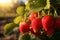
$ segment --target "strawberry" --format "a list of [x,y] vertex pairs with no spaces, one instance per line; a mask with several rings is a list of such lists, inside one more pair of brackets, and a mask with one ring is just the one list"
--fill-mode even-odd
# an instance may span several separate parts
[[50,29],[50,30],[44,32],[48,35],[53,35],[54,33],[54,29]]
[[34,33],[32,26],[31,28],[30,26],[30,31],[33,35]]
[[60,29],[60,17],[56,18],[55,28],[56,27],[58,29]]
[[39,32],[34,32],[32,27],[31,26],[30,31],[31,33],[36,36],[41,38],[41,32],[37,31]]
[[29,24],[25,22],[21,22],[19,26],[19,29],[22,34],[27,33],[25,32],[29,32]]
[[41,37],[41,32],[37,32],[33,34],[36,35],[34,36]]
[[34,18],[38,17],[38,12],[32,12],[29,17],[29,19],[32,21]]
[[42,24],[45,31],[47,31],[53,28],[54,24],[54,20],[52,16],[46,15],[48,16],[44,16],[42,19]]
[[40,18],[36,18],[32,20],[31,25],[32,27],[34,32],[36,32],[40,31],[41,27],[42,27],[42,23]]

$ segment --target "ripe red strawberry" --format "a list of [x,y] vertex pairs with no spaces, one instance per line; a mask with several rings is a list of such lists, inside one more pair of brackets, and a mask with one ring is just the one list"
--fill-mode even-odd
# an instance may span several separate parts
[[42,24],[45,31],[47,31],[53,28],[54,24],[54,20],[52,16],[46,15],[48,16],[44,16],[42,19]]
[[54,34],[54,29],[49,29],[51,30],[45,31],[46,34],[51,36],[52,35]]
[[55,27],[58,29],[60,29],[60,17],[58,18],[56,18],[56,22]]
[[37,31],[39,32],[34,32],[32,27],[31,26],[30,31],[31,33],[36,36],[41,38],[41,32]]
[[40,30],[42,26],[42,23],[40,18],[35,18],[34,20],[33,18],[31,25],[33,29],[34,33],[35,32],[41,31]]
[[25,32],[29,32],[29,24],[25,22],[21,22],[19,26],[19,29],[22,34],[27,33]]
[[31,26],[30,28],[30,32],[34,34],[34,32]]
[[34,18],[38,17],[38,12],[32,12],[29,17],[29,19],[32,21]]

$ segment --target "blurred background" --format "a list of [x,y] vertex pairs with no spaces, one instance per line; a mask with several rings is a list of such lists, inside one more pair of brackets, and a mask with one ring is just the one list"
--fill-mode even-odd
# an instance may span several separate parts
[[[16,13],[17,6],[18,7],[21,5],[25,5],[23,4],[27,1],[25,0],[0,0],[0,40],[11,40],[9,39],[14,37],[12,36],[5,37],[3,34],[4,31],[3,28],[5,24],[12,22],[15,17],[19,15]],[[12,40],[13,40],[13,39],[12,38]]]

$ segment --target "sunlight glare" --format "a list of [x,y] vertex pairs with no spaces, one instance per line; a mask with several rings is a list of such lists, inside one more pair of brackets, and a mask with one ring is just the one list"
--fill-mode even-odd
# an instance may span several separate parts
[[0,0],[0,4],[4,4],[11,3],[11,0]]

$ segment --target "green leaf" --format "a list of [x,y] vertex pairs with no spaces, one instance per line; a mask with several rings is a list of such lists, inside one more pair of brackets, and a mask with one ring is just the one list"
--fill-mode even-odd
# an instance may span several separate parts
[[36,37],[31,40],[42,40],[40,38]]
[[33,11],[39,11],[43,9],[44,9],[44,8],[46,5],[46,0],[28,0],[30,10]]
[[26,1],[25,6],[26,4],[25,10],[30,10],[28,1]]
[[25,7],[23,6],[19,6],[16,11],[18,13],[16,14],[23,15],[25,12]]
[[55,34],[51,37],[51,40],[60,40],[60,30],[56,30]]
[[58,15],[60,16],[60,0],[50,0],[51,4],[56,10]]
[[31,40],[40,40],[42,39],[32,34],[30,34],[31,38]]
[[44,9],[50,9],[50,0],[46,0],[47,4]]
[[31,40],[31,36],[27,33],[26,34],[20,35],[19,40]]
[[45,33],[44,31],[42,34],[42,40],[51,40],[49,38]]
[[22,20],[22,16],[19,16],[15,18],[14,21],[15,24],[19,24]]
[[4,33],[5,35],[9,35],[13,30],[16,26],[17,28],[17,25],[13,23],[8,23],[10,24],[6,24],[4,27]]

